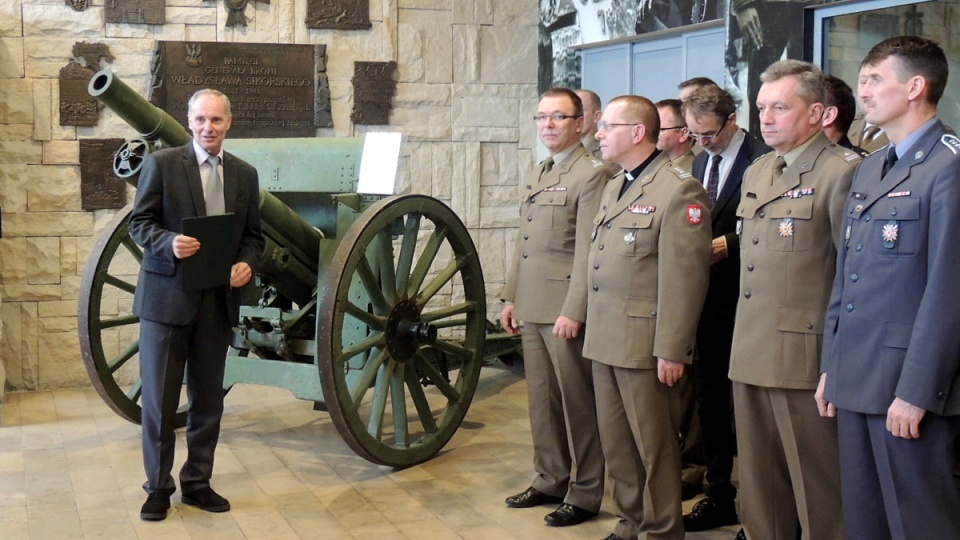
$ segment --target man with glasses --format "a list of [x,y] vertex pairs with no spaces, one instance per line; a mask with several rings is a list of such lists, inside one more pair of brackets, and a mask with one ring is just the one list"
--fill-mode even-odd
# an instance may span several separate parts
[[820,375],[820,352],[824,315],[835,270],[846,196],[860,155],[831,143],[822,130],[824,78],[817,66],[796,60],[782,60],[768,67],[761,75],[762,84],[756,101],[764,141],[775,150],[753,163],[744,174],[743,195],[736,214],[741,218],[741,293],[737,308],[729,375],[733,383],[739,463],[740,511],[746,538],[753,540],[796,538],[799,530],[801,540],[843,539],[836,422],[819,416],[812,400]]
[[657,144],[657,148],[668,155],[673,164],[688,171],[692,170],[695,154],[691,151],[695,141],[689,135],[681,109],[682,103],[679,99],[665,99],[656,103],[661,126]]
[[602,445],[612,486],[611,491],[620,519],[607,540],[649,538],[681,540],[684,536],[679,478],[681,470],[678,428],[670,417],[670,391],[684,376],[686,365],[693,360],[696,326],[708,282],[710,234],[706,195],[700,183],[684,170],[672,165],[667,155],[656,149],[660,121],[654,104],[641,96],[622,96],[612,100],[603,113],[598,133],[604,159],[624,168],[604,189],[601,209],[594,219],[587,273],[587,310],[584,355],[591,359]]
[[731,480],[736,443],[733,431],[733,413],[731,405],[731,385],[728,375],[733,324],[739,291],[740,256],[736,209],[740,201],[743,174],[749,164],[770,149],[737,127],[736,103],[729,93],[715,85],[705,85],[689,94],[683,106],[685,119],[692,136],[698,139],[704,150],[695,160],[692,168],[694,176],[702,181],[710,199],[711,210],[712,246],[710,283],[697,334],[698,358],[694,365],[698,407],[707,467],[705,496],[684,518],[686,531],[699,531],[735,524],[739,521],[734,503],[737,491]]
[[599,438],[590,364],[582,355],[586,301],[585,275],[592,220],[598,209],[601,193],[611,173],[602,161],[592,158],[580,141],[584,112],[580,98],[570,89],[550,89],[541,96],[535,119],[540,139],[551,155],[521,182],[520,228],[515,254],[501,297],[505,303],[501,313],[501,323],[509,333],[521,333],[528,393],[536,475],[530,488],[505,500],[510,508],[528,508],[550,503],[560,505],[544,519],[549,526],[573,526],[597,515],[603,494],[604,464]]

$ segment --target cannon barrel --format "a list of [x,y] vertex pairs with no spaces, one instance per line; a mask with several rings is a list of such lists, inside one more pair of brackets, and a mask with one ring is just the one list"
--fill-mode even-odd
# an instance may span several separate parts
[[163,110],[144,99],[123,82],[108,68],[94,74],[88,85],[88,93],[99,100],[112,110],[147,140],[153,142],[159,141],[163,147],[171,147],[183,145],[191,140],[191,135],[183,125]]

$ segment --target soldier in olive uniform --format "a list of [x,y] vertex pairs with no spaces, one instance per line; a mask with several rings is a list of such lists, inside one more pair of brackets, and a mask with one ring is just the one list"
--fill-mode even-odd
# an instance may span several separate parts
[[738,214],[741,219],[741,295],[737,308],[730,366],[738,444],[741,520],[748,540],[795,539],[799,528],[804,540],[830,540],[843,538],[836,422],[820,417],[812,402],[819,376],[823,317],[833,277],[844,202],[859,155],[831,143],[822,130],[824,76],[813,64],[787,59],[770,66],[763,74],[757,102],[764,141],[775,150],[754,162],[745,172]]
[[601,440],[612,486],[611,492],[621,518],[608,540],[645,538],[682,539],[685,534],[681,515],[680,450],[677,441],[678,428],[670,419],[669,394],[693,358],[697,322],[708,285],[711,233],[706,194],[701,184],[686,171],[672,166],[667,155],[657,150],[659,116],[653,103],[640,96],[623,96],[613,100],[604,111],[598,133],[604,159],[625,169],[610,182],[604,192],[600,209],[593,221],[593,233],[587,270],[587,322],[584,353],[592,362]]
[[883,128],[892,144],[890,150],[870,155],[857,170],[844,213],[845,224],[825,327],[823,374],[817,394],[821,415],[838,417],[842,484],[847,539],[856,540],[960,538],[960,480],[954,476],[956,438],[960,432],[960,315],[956,305],[960,259],[960,140],[936,117],[947,79],[948,65],[943,49],[928,39],[905,35],[879,42],[861,63],[859,93],[868,121]]
[[584,113],[583,127],[581,133],[581,141],[584,146],[591,155],[598,160],[602,159],[599,148],[599,142],[596,138],[597,124],[601,116],[602,110],[601,101],[599,97],[595,92],[585,89],[579,89],[575,91],[581,99],[583,105]]
[[512,508],[527,508],[549,503],[559,503],[559,507],[544,518],[549,526],[573,526],[597,515],[603,494],[604,464],[599,439],[590,365],[582,356],[583,336],[582,327],[586,314],[585,272],[591,221],[599,205],[599,198],[611,173],[604,163],[590,156],[580,141],[583,111],[579,96],[567,89],[552,89],[542,95],[535,118],[541,140],[552,154],[521,183],[520,231],[516,251],[501,298],[506,302],[501,314],[502,325],[511,333],[521,332],[533,440],[535,477],[530,488],[505,500]]

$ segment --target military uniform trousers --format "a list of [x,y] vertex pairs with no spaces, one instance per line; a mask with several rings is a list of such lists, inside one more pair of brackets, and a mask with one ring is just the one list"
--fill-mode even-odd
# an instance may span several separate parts
[[[814,390],[761,387],[733,381],[733,392],[739,459],[740,497],[740,516],[748,540],[840,540],[844,538],[841,505],[837,426],[835,419],[820,417],[814,398]],[[802,531],[798,537],[797,523]]]
[[552,334],[554,325],[525,322],[521,331],[525,373],[528,387],[529,410],[534,451],[534,467],[536,474],[531,486],[544,493],[563,498],[565,502],[593,512],[599,511],[603,495],[604,463],[597,423],[590,361],[582,356],[583,334],[573,339],[562,339]]
[[886,430],[886,415],[872,415],[838,409],[841,467],[843,471],[843,498],[848,540],[915,540],[960,538],[960,480],[954,476],[954,441],[960,432],[960,417],[937,415],[927,412],[920,425],[920,437],[916,439],[895,438]]
[[[652,540],[683,539],[685,534],[682,519],[680,467],[680,453],[676,430],[670,417],[670,388],[659,381],[656,369],[635,369],[611,366],[593,361],[593,373],[601,437],[610,475],[611,493],[621,519],[614,528],[614,534],[625,540],[647,539]],[[605,451],[617,447],[616,453]]]

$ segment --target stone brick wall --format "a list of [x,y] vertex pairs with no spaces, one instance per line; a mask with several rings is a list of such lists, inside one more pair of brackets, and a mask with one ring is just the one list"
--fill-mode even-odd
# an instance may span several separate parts
[[480,249],[492,316],[516,233],[517,179],[535,160],[536,133],[530,118],[536,110],[537,12],[536,2],[512,0],[370,0],[371,29],[366,31],[308,30],[304,24],[306,0],[250,1],[246,10],[249,27],[225,29],[227,10],[220,0],[166,0],[166,25],[103,24],[103,0],[96,0],[83,12],[75,12],[61,0],[0,0],[0,206],[3,212],[3,236],[0,240],[0,318],[4,329],[0,345],[0,375],[6,366],[7,389],[26,390],[87,385],[88,381],[80,357],[76,316],[80,277],[96,235],[114,211],[83,212],[80,203],[79,138],[133,137],[132,130],[108,110],[94,129],[59,126],[57,77],[77,41],[107,44],[115,57],[111,68],[136,91],[144,92],[155,40],[326,44],[335,128],[318,131],[318,136],[357,136],[364,130],[351,124],[353,61],[398,61],[399,82],[389,129],[402,130],[407,137],[402,152],[400,188],[431,195],[446,202],[463,218]]

